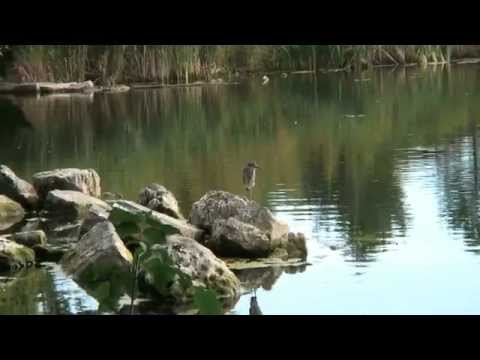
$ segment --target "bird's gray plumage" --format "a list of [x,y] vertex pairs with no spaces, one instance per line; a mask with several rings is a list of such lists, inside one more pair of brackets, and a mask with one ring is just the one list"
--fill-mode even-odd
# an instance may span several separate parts
[[243,175],[242,177],[245,188],[249,193],[252,191],[255,186],[256,175],[256,171],[259,167],[258,166],[255,162],[249,162],[243,170]]

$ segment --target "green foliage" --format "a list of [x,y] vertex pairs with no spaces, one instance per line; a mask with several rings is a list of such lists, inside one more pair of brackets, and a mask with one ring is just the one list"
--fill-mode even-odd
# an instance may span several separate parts
[[143,214],[132,213],[125,211],[118,207],[114,207],[110,215],[109,219],[116,227],[121,224],[126,223],[134,223],[139,224],[143,223],[144,219],[145,219],[145,215]]
[[153,284],[158,293],[162,294],[166,294],[171,283],[175,280],[177,272],[176,269],[169,264],[165,263],[161,257],[151,257],[143,263],[143,267],[153,278]]
[[200,310],[199,315],[219,315],[223,313],[222,307],[216,296],[215,292],[211,290],[201,288],[197,288],[194,295],[194,303],[196,307]]
[[[151,214],[134,214],[114,206],[109,219],[115,225],[118,235],[129,245],[135,245],[134,258],[131,271],[131,312],[138,289],[137,280],[141,268],[149,278],[155,290],[161,295],[167,297],[171,286],[176,280],[185,292],[192,288],[194,295],[194,304],[198,309],[200,314],[222,314],[222,306],[214,291],[201,288],[194,286],[191,277],[178,269],[162,244],[164,244],[167,236],[178,233],[177,229],[171,226],[162,224],[152,218]],[[107,291],[103,288],[99,290]]]

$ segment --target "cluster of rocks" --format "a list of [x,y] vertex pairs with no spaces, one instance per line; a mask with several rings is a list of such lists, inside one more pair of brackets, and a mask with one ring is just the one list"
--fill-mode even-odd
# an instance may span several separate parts
[[[246,198],[222,191],[210,191],[193,205],[188,220],[184,217],[173,194],[160,184],[150,184],[140,192],[138,202],[126,200],[101,200],[101,179],[94,169],[60,169],[34,174],[32,184],[18,177],[8,167],[0,165],[0,231],[8,230],[8,226],[17,223],[26,217],[30,220],[23,226],[22,231],[0,236],[0,270],[16,269],[29,266],[40,261],[60,261],[66,273],[80,283],[90,274],[101,268],[108,272],[101,275],[108,279],[115,274],[126,273],[131,269],[133,256],[118,234],[114,226],[109,220],[110,213],[116,208],[133,215],[148,214],[150,221],[175,228],[178,234],[169,236],[161,246],[166,250],[176,267],[191,278],[194,285],[213,289],[224,298],[234,301],[241,295],[241,283],[228,264],[227,258],[243,258],[248,259],[275,258],[279,261],[305,260],[307,253],[304,235],[290,233],[287,224],[275,218],[269,210]],[[179,282],[170,286],[171,296],[178,302],[184,301]],[[51,245],[52,239],[69,238],[69,251]]]

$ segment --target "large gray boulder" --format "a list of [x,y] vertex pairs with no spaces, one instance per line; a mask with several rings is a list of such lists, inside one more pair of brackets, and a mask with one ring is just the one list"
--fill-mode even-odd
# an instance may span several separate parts
[[[155,248],[161,248],[165,249],[175,265],[179,270],[191,278],[194,286],[207,288],[215,291],[227,304],[237,301],[241,291],[240,283],[234,273],[228,269],[227,265],[220,259],[215,256],[212,251],[202,245],[193,239],[177,235],[168,236],[165,244],[155,245]],[[179,282],[174,282],[170,287],[170,295],[179,303],[190,301],[192,294],[184,291]],[[147,283],[149,280],[147,273]]]
[[25,212],[21,205],[7,197],[3,195],[0,195],[0,230],[4,230],[21,221],[25,217]]
[[13,241],[4,238],[0,238],[0,271],[6,271],[17,270],[28,267],[34,265],[35,261],[35,256],[34,251],[22,245],[18,244]]
[[275,218],[269,209],[262,207],[255,202],[240,196],[221,191],[210,191],[193,205],[190,215],[190,220],[192,224],[209,232],[210,238],[207,243],[217,254],[225,256],[244,257],[262,257],[267,256],[277,248],[287,248],[289,228],[287,224]]
[[89,281],[93,275],[106,278],[116,272],[129,272],[133,259],[132,255],[126,247],[116,232],[114,226],[109,222],[101,222],[96,225],[80,239],[73,249],[62,258],[62,267],[67,274],[72,276],[74,280],[83,281]]
[[99,302],[99,312],[116,312],[120,301],[124,296],[130,294],[132,283],[131,272],[133,257],[117,233],[112,223],[105,221],[93,226],[61,259],[61,265],[65,273],[83,288],[87,293]]
[[49,216],[59,216],[71,218],[81,218],[87,216],[90,212],[91,207],[95,207],[106,213],[111,212],[111,207],[104,201],[77,191],[61,190],[53,190],[47,194],[44,204],[44,209]]
[[75,191],[99,198],[101,195],[101,189],[100,178],[96,171],[92,169],[82,169],[68,168],[66,169],[59,169],[37,173],[33,177],[33,185],[37,191],[41,200],[45,199],[48,193],[53,190],[64,190]]
[[163,186],[155,183],[147,186],[140,192],[139,197],[139,202],[140,204],[160,213],[162,213],[174,218],[179,219],[184,219],[184,218],[179,209],[177,201],[173,194]]
[[87,215],[80,224],[78,234],[78,238],[80,238],[88,232],[96,225],[101,222],[107,222],[110,214],[105,212],[100,208],[96,207],[91,207]]
[[232,217],[240,221],[254,226],[267,234],[270,238],[274,246],[278,246],[287,242],[288,236],[288,224],[276,219],[268,208],[262,207],[255,202],[243,197],[222,191],[210,191],[197,202],[193,204],[190,216],[190,222],[194,225],[212,231],[213,224],[220,219],[227,220]]
[[227,220],[229,218],[238,216],[243,212],[247,212],[250,207],[249,200],[245,198],[227,192],[219,191],[211,191],[206,194],[198,201],[193,204],[190,214],[190,222],[194,225],[205,229],[211,231],[213,225],[216,220],[221,219]]
[[16,175],[11,169],[4,165],[0,165],[0,194],[6,195],[8,197],[22,205],[26,209],[31,210],[36,208],[38,204],[38,196],[36,191],[32,185],[26,181],[16,176]]
[[272,245],[269,237],[255,226],[244,223],[232,217],[227,220],[221,219],[214,222],[212,229],[212,234],[206,245],[217,255],[227,257],[237,257],[256,258],[268,256],[272,251]]
[[200,241],[202,240],[204,232],[200,229],[187,223],[185,220],[181,220],[173,218],[165,214],[160,213],[152,210],[146,207],[131,201],[125,200],[116,200],[108,202],[113,206],[111,207],[116,207],[125,212],[136,215],[143,214],[150,214],[150,219],[159,223],[163,225],[169,225],[177,229],[181,235]]

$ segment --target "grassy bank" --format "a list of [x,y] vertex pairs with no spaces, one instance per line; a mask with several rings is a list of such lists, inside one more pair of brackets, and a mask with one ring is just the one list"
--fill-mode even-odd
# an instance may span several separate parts
[[232,79],[253,73],[271,71],[316,70],[323,68],[343,68],[351,70],[363,69],[376,65],[403,65],[413,63],[421,65],[450,62],[455,59],[480,56],[480,46],[474,45],[295,45],[118,45],[24,45],[18,46],[0,45],[0,77],[10,81],[42,81],[65,82],[91,80],[99,84],[109,85],[119,82],[136,82],[189,83],[200,80],[209,80],[217,78]]

